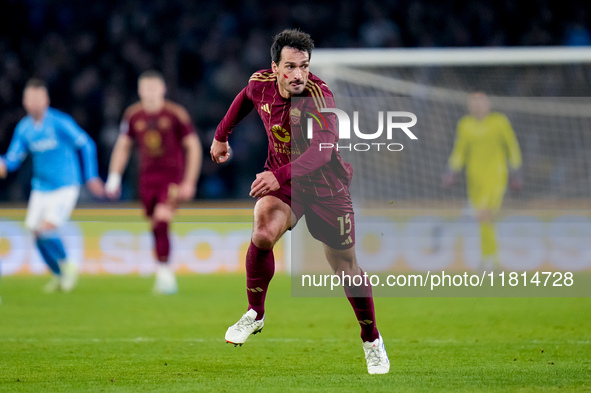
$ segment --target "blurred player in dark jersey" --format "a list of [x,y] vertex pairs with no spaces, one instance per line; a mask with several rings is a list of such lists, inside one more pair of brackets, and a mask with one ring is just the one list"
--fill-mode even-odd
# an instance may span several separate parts
[[162,75],[156,71],[146,71],[138,77],[138,94],[141,100],[125,110],[121,124],[121,132],[112,154],[106,188],[107,195],[113,199],[120,197],[121,178],[128,161],[134,141],[140,148],[140,196],[147,216],[151,222],[154,239],[156,257],[158,262],[154,292],[164,294],[172,294],[177,292],[176,278],[169,264],[170,249],[169,228],[179,202],[191,200],[195,196],[197,179],[200,171],[202,156],[202,149],[189,115],[184,108],[165,99],[166,85]]
[[[336,145],[338,138],[336,116],[324,113],[324,122],[314,122],[313,138],[309,141],[303,127],[307,122],[307,117],[324,107],[335,107],[333,95],[324,82],[309,72],[310,57],[314,44],[308,34],[295,30],[285,30],[275,37],[271,50],[272,68],[254,73],[246,86],[237,96],[217,129],[211,148],[211,158],[218,163],[224,163],[230,156],[228,138],[232,130],[252,109],[256,109],[264,124],[269,142],[268,156],[264,172],[258,173],[249,194],[257,200],[254,210],[253,234],[246,258],[248,310],[237,323],[228,328],[225,338],[227,342],[241,346],[251,334],[256,334],[263,328],[265,314],[264,303],[269,283],[274,273],[273,247],[285,232],[295,226],[300,217],[305,215],[309,232],[324,244],[325,254],[332,269],[337,275],[345,274],[351,277],[364,274],[356,262],[354,214],[348,188],[353,174],[350,164],[343,163],[337,149],[319,148],[321,143]],[[345,292],[353,308],[361,328],[361,336],[369,373],[381,374],[389,372],[389,362],[381,336],[376,327],[371,285],[345,287]]]

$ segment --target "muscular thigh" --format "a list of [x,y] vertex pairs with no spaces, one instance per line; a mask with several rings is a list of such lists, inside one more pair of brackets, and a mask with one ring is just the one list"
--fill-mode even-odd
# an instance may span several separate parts
[[260,247],[272,247],[279,239],[292,225],[292,219],[295,223],[296,218],[289,205],[277,197],[269,195],[261,198],[256,203],[254,211],[253,236],[253,242]]
[[306,222],[310,233],[314,238],[322,242],[326,245],[337,250],[342,250],[350,248],[355,244],[355,224],[354,213],[351,199],[349,194],[344,194],[331,198],[315,198],[304,203],[305,209]]

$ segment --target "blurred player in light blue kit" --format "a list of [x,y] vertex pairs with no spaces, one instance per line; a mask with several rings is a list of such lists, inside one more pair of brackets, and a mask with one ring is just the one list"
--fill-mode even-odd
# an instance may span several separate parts
[[78,268],[74,263],[68,262],[66,253],[57,229],[67,222],[76,204],[79,195],[80,185],[84,179],[90,191],[97,197],[102,197],[104,193],[103,183],[98,176],[96,150],[96,144],[76,123],[69,115],[49,107],[49,93],[43,81],[31,78],[26,84],[23,95],[23,106],[28,114],[17,125],[6,156],[0,157],[0,178],[5,178],[8,172],[16,171],[30,153],[33,164],[32,190],[29,201],[25,225],[33,232],[39,252],[53,274],[52,280],[44,288],[48,293],[60,290],[67,292],[71,291],[77,283]]

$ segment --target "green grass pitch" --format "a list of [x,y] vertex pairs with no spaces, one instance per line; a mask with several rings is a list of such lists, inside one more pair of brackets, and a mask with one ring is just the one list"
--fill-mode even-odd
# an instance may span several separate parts
[[226,344],[224,338],[225,329],[240,317],[246,306],[243,274],[179,276],[180,294],[168,297],[151,295],[152,279],[135,276],[83,276],[77,289],[71,294],[42,294],[41,289],[48,277],[14,276],[0,278],[0,392],[249,392],[568,392],[591,391],[591,298],[377,298],[376,302],[378,323],[391,360],[390,375],[372,376],[367,374],[357,323],[345,298],[292,298],[289,277],[278,274],[272,282],[268,299],[266,325],[262,333],[250,338],[242,348]]

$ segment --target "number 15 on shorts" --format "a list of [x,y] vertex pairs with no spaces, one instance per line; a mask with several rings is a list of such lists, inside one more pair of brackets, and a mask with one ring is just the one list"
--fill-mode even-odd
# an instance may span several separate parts
[[343,217],[337,217],[338,222],[339,220],[340,231],[340,235],[343,236],[350,233],[352,228],[352,224],[350,218],[350,213],[348,213]]

